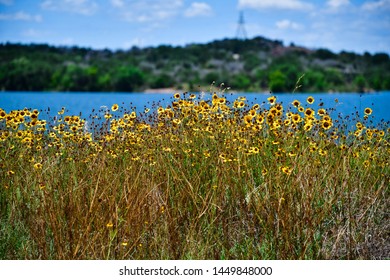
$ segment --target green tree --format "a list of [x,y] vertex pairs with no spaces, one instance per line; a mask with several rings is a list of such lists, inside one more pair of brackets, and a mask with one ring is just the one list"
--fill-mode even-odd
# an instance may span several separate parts
[[50,81],[50,86],[48,86],[52,89],[59,90],[61,90],[61,88],[62,72],[63,72],[62,69],[57,69],[52,73]]
[[62,90],[69,91],[86,91],[88,90],[87,85],[88,83],[88,79],[87,74],[83,68],[77,65],[73,64],[69,64],[65,69],[64,73],[61,80],[60,87]]
[[25,90],[34,91],[41,91],[46,89],[50,80],[51,73],[50,72],[50,68],[44,61],[40,61],[35,63],[28,58],[23,56],[18,58],[13,59],[10,63],[6,64],[2,64],[0,67],[0,88],[6,90],[10,90],[21,91]]
[[384,79],[383,81],[382,88],[384,90],[390,90],[390,74],[387,74]]
[[326,89],[326,83],[324,74],[321,71],[317,70],[310,70],[306,72],[304,77],[303,77],[302,82],[303,88],[302,86],[303,91],[322,91]]
[[370,88],[374,89],[375,90],[382,90],[382,81],[383,79],[381,73],[377,71],[370,73],[370,75],[368,81]]
[[389,55],[385,53],[376,53],[378,54],[373,55],[371,59],[373,64],[377,64],[388,63],[390,59]]
[[145,81],[144,74],[137,68],[132,66],[128,67],[122,66],[115,73],[113,86],[115,91],[126,92],[131,92],[138,89],[142,86],[143,86]]
[[332,86],[335,87],[343,85],[345,82],[345,78],[341,72],[340,71],[340,70],[334,68],[330,68],[325,70],[325,79],[328,86]]
[[314,54],[315,57],[320,59],[322,60],[333,59],[337,57],[337,55],[330,51],[330,50],[322,48],[316,50]]
[[285,84],[286,90],[291,91],[295,88],[296,83],[299,78],[300,75],[302,74],[301,67],[299,64],[300,63],[285,63],[287,64],[282,64],[279,69],[285,76],[286,78]]
[[210,85],[215,82],[215,83],[219,83],[220,81],[220,77],[219,73],[218,73],[214,71],[212,72],[207,73],[203,79],[204,83],[208,85]]
[[84,69],[85,81],[84,89],[87,91],[97,91],[99,90],[98,85],[98,68],[95,66],[90,66]]
[[111,75],[109,73],[105,73],[105,74],[99,76],[98,78],[97,85],[98,83],[98,88],[103,91],[111,91],[113,90],[112,81]]
[[251,85],[251,81],[248,77],[247,75],[243,74],[238,74],[234,76],[233,79],[232,85],[233,89],[247,90],[249,89]]
[[165,73],[161,73],[161,74],[154,78],[150,84],[151,88],[168,88],[174,86],[175,82],[171,76]]
[[283,92],[287,91],[286,82],[286,76],[279,70],[278,70],[271,72],[269,75],[269,87],[272,92]]
[[357,89],[359,92],[363,92],[366,85],[366,80],[363,75],[360,74],[356,76],[354,80],[354,83],[357,88]]
[[256,85],[254,86],[257,86],[262,89],[267,87],[268,81],[268,72],[266,70],[260,69],[261,70],[257,70],[255,75]]

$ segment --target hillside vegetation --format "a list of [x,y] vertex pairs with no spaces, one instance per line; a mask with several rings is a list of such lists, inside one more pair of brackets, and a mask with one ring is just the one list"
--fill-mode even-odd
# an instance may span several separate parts
[[206,44],[191,44],[183,47],[164,45],[156,47],[139,48],[135,47],[125,51],[97,50],[75,47],[55,47],[47,45],[38,45],[4,44],[0,45],[0,90],[15,91],[142,91],[146,89],[175,87],[180,90],[197,90],[214,82],[218,84],[223,83],[233,90],[286,92],[294,90],[297,80],[304,74],[300,82],[301,86],[298,90],[303,92],[334,91],[365,91],[390,89],[390,62],[389,55],[385,53],[370,54],[366,52],[362,55],[344,51],[337,54],[325,49],[312,50],[292,45],[285,47],[281,41],[274,41],[261,37],[246,40],[228,39],[214,41]]

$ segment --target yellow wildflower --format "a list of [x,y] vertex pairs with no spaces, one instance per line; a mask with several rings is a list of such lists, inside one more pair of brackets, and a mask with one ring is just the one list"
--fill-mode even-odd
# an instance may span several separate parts
[[267,98],[268,102],[272,105],[274,105],[276,101],[276,97],[274,96],[270,96],[272,97]]
[[306,103],[313,104],[315,100],[312,96],[309,96],[306,101],[308,102]]
[[117,111],[119,107],[118,104],[113,104],[111,108],[112,111]]
[[364,114],[367,115],[371,115],[372,113],[372,109],[367,107],[367,108],[364,109]]
[[323,121],[322,124],[322,128],[326,130],[330,129],[332,126],[333,125],[331,121]]
[[281,169],[283,173],[288,174],[286,175],[290,175],[292,172],[292,168],[290,167],[282,167]]
[[37,170],[42,168],[42,164],[40,163],[35,163],[34,166],[35,170],[36,168]]
[[297,108],[299,107],[301,103],[297,100],[294,100],[292,103],[293,106]]

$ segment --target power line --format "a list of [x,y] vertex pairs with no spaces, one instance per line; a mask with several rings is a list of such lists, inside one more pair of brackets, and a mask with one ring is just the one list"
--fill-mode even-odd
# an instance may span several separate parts
[[244,15],[242,11],[240,13],[237,29],[236,36],[237,39],[247,39],[247,34],[245,28],[245,24]]

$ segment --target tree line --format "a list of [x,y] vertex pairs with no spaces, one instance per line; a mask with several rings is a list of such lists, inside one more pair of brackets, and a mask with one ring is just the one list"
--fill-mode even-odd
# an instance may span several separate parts
[[201,87],[206,87],[214,83],[239,91],[255,91],[290,92],[294,90],[302,92],[341,91],[353,91],[390,90],[390,62],[389,55],[385,53],[371,54],[367,52],[363,54],[347,52],[334,53],[326,49],[312,50],[294,45],[284,46],[283,42],[270,40],[261,37],[246,40],[230,39],[217,40],[206,44],[192,44],[181,47],[177,46],[163,45],[156,47],[139,48],[135,47],[128,50],[99,50],[77,47],[56,47],[45,44],[32,44],[28,45],[7,43],[0,45],[0,90],[11,91],[57,91],[128,92],[141,91],[148,89],[173,87],[179,89],[195,91]]

